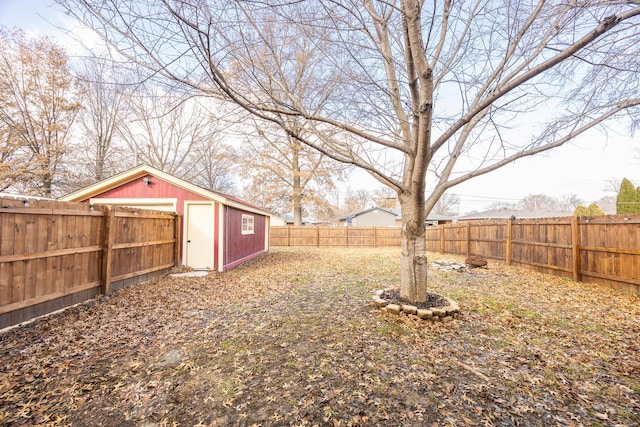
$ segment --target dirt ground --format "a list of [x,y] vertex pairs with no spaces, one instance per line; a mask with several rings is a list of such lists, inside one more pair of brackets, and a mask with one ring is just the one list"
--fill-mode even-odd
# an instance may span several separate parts
[[[429,270],[429,291],[453,298],[460,304],[463,314],[448,323],[420,321],[404,316],[382,315],[370,301],[374,290],[399,284],[399,249],[278,249],[224,274],[214,273],[198,278],[164,278],[133,286],[0,335],[0,425],[151,426],[235,425],[404,426],[547,426],[640,426],[640,309],[639,296],[490,263],[488,268],[464,272]],[[432,254],[431,259],[460,259]]]

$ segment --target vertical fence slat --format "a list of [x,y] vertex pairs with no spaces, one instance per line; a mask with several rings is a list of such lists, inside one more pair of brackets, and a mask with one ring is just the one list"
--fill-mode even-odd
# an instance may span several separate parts
[[511,265],[512,255],[512,251],[513,231],[513,220],[509,219],[507,223],[507,230],[506,249],[505,260],[507,265]]
[[[440,252],[463,255],[471,253],[542,272],[572,278],[576,281],[585,281],[603,284],[640,293],[640,249],[638,245],[640,238],[640,215],[626,216],[603,216],[580,220],[571,217],[559,218],[548,218],[489,221],[441,225],[430,228],[427,232],[427,248],[437,251],[439,246]],[[400,246],[401,228],[337,227],[325,227],[322,232],[321,246],[353,246],[380,245],[384,235],[384,246]],[[317,232],[313,227],[295,227],[295,242],[288,237],[294,232],[288,227],[272,227],[272,246],[309,246],[310,242],[316,243],[313,237]],[[388,238],[387,232],[394,233],[392,238]]]
[[471,250],[470,245],[471,247],[470,237],[470,233],[471,225],[472,224],[468,223],[466,225],[466,256],[469,257],[471,256]]
[[[112,283],[116,283],[118,287],[147,280],[149,274],[162,273],[179,261],[180,223],[177,215],[172,216],[161,213],[135,210],[129,216],[133,224],[125,230],[117,230],[116,210],[107,208],[96,211],[88,205],[35,199],[25,200],[0,196],[0,329],[70,305],[87,300],[100,291],[107,294],[113,290]],[[114,268],[122,268],[124,274],[116,275]],[[116,231],[120,233],[122,241],[115,240]],[[125,247],[118,247],[118,243],[126,243]],[[117,256],[122,260],[119,266]]]
[[580,248],[580,234],[579,221],[578,217],[574,216],[571,221],[571,230],[572,258],[573,280],[577,282],[581,280],[581,271]]
[[110,206],[105,207],[104,228],[103,255],[101,285],[101,293],[108,295],[111,291],[112,263],[114,235],[114,228],[113,228],[115,216],[114,211]]
[[181,263],[180,256],[181,247],[181,243],[182,217],[176,213],[174,224],[174,237],[175,241],[174,248],[174,265],[178,267]]

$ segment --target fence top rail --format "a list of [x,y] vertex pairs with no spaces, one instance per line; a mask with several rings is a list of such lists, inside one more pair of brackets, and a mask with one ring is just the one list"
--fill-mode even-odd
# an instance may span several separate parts
[[81,210],[65,209],[43,208],[36,208],[24,207],[20,208],[8,207],[0,207],[0,213],[24,214],[39,215],[55,215],[78,216],[104,216],[104,212],[100,210]]
[[581,225],[590,225],[594,224],[603,225],[628,224],[640,224],[640,214],[618,214],[616,215],[588,216],[568,217],[532,218],[517,218],[513,220],[505,219],[492,219],[468,221],[462,221],[454,223],[443,224],[427,227],[427,231],[445,228],[484,227],[491,226],[503,226],[510,223],[515,226],[522,225],[569,225],[576,221]]

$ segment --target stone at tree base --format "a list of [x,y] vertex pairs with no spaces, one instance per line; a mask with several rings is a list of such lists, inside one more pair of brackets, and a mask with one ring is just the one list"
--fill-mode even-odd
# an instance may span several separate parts
[[376,290],[375,293],[376,296],[380,297],[384,294],[385,290]]
[[409,314],[416,314],[417,312],[417,307],[412,305],[402,305],[402,311]]
[[453,317],[451,316],[446,316],[442,318],[441,321],[444,322],[452,321],[453,319]]
[[425,309],[418,309],[417,312],[417,316],[422,319],[429,319],[433,317],[433,313],[431,310]]
[[388,301],[387,301],[383,299],[378,296],[374,296],[373,299],[374,304],[378,307],[383,307],[387,305],[388,305]]
[[452,315],[459,312],[459,307],[457,307],[449,305],[450,306],[443,307],[443,309],[446,313],[446,315]]
[[388,304],[386,307],[387,311],[394,314],[399,314],[401,310],[401,308],[399,305],[395,304]]
[[446,311],[444,309],[440,308],[432,308],[431,311],[432,311],[434,316],[437,316],[442,317],[446,315]]

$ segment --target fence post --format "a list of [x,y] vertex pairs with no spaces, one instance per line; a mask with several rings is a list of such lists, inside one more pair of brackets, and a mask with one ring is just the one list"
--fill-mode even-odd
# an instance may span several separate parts
[[580,232],[579,219],[577,216],[573,216],[571,222],[572,251],[573,263],[572,267],[573,271],[573,280],[577,282],[581,281],[581,277],[580,242]]
[[467,255],[465,256],[469,257],[471,256],[470,245],[470,222],[467,222],[466,229],[466,234],[467,252],[466,250]]
[[440,250],[441,254],[444,254],[445,252],[445,226],[446,225],[442,224],[440,230],[441,231],[440,236]]
[[513,220],[509,219],[507,222],[507,228],[508,226],[507,232],[506,253],[506,263],[507,265],[511,265],[512,257],[512,230]]
[[290,235],[290,225],[287,224],[286,228],[287,230],[287,247],[289,247],[291,246]]
[[174,264],[176,267],[180,265],[180,257],[181,235],[181,229],[182,219],[179,213],[174,213],[174,237],[175,241],[174,245]]
[[113,227],[115,216],[114,209],[110,206],[106,206],[105,210],[104,228],[103,243],[102,272],[101,283],[101,293],[105,295],[110,294],[111,290],[112,264],[113,244],[115,231]]
[[377,227],[373,227],[373,233],[374,247],[377,247]]

